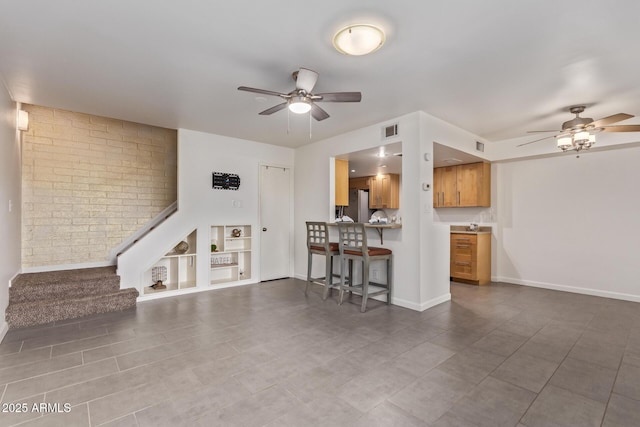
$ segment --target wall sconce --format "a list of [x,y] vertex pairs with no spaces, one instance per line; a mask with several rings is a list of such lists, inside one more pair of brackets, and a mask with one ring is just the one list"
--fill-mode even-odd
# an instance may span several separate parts
[[27,111],[22,110],[18,110],[17,119],[17,128],[21,131],[26,131],[28,130],[29,122],[29,116]]

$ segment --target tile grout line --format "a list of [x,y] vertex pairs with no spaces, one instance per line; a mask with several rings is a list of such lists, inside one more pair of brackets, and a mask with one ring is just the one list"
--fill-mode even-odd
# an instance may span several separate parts
[[631,332],[629,332],[625,343],[624,350],[617,367],[616,373],[606,404],[604,413],[601,421],[600,426],[602,426],[609,407],[610,400],[614,392],[615,384],[616,384],[621,367],[624,360],[624,356],[626,352],[629,342],[631,334]]
[[[51,392],[56,391],[69,387],[78,385],[87,382],[99,379],[115,374],[116,373],[111,373],[103,375],[94,378],[69,384],[49,390],[42,392],[46,398],[46,394]],[[33,379],[42,376],[50,374],[59,373],[71,369],[89,365],[96,362],[92,362],[87,365],[78,365],[63,369],[32,377],[27,378],[9,383],[5,387],[5,392],[7,388],[8,390],[8,385],[17,383],[23,381]],[[35,393],[37,394],[19,398],[23,399],[39,395],[41,393]]]
[[[537,400],[539,396],[542,392],[547,386],[557,371],[569,356],[569,355],[580,339],[583,335],[586,330],[587,325],[583,331],[580,334],[578,338],[571,347],[567,353],[550,376],[541,389],[539,393],[536,393],[536,397],[527,408],[526,410],[520,418],[518,422],[524,424],[522,420],[531,407]],[[578,395],[584,397],[580,394],[570,390],[563,388],[565,387],[557,386],[562,389]],[[594,399],[586,398],[592,400]],[[604,419],[604,412],[603,417]]]

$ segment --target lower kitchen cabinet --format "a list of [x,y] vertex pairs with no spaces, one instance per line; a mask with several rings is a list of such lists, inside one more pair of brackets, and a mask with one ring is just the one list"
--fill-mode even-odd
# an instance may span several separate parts
[[491,279],[491,233],[468,234],[466,233],[451,233],[450,237],[451,241],[450,246],[450,275],[452,280],[479,285],[483,285],[489,283]]

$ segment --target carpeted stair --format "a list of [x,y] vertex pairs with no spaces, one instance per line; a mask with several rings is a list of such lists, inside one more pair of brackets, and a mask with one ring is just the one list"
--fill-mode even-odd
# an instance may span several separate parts
[[9,304],[6,311],[6,320],[10,328],[30,326],[79,317],[93,314],[124,310],[135,306],[138,292],[135,288],[120,289],[120,278],[116,273],[116,266],[108,267],[21,274],[16,277],[9,290]]

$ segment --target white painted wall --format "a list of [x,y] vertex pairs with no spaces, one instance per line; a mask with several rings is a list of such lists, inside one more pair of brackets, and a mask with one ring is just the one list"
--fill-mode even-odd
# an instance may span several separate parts
[[[19,133],[16,129],[16,116],[17,112],[16,105],[11,99],[4,86],[0,83],[0,237],[0,301],[0,311],[2,315],[0,322],[0,342],[8,330],[4,314],[9,301],[8,292],[10,280],[20,272],[21,236],[21,197],[20,142]],[[9,212],[9,202],[13,206]]]
[[[259,165],[264,164],[294,167],[294,149],[188,130],[180,129],[178,133],[178,211],[129,250],[118,258],[118,271],[122,279],[122,287],[137,287],[140,291],[145,284],[141,283],[142,274],[161,257],[194,229],[198,228],[197,245],[197,285],[205,288],[209,284],[210,225],[251,225],[254,238],[252,242],[252,264],[251,278],[246,282],[258,282],[260,275],[260,235],[258,231],[259,221]],[[242,183],[238,191],[212,189],[212,175],[213,171],[239,174]],[[242,207],[236,209],[231,205],[233,200],[241,202]]]
[[640,302],[640,288],[637,281],[640,276],[639,248],[640,234],[638,223],[640,208],[640,191],[637,186],[640,181],[640,147],[631,146],[623,149],[582,153],[578,159],[575,154],[559,154],[548,158],[503,162],[496,165],[498,228],[497,269],[494,273],[495,279],[507,282],[631,300]]
[[[453,141],[461,146],[475,146],[477,137],[419,111],[404,116],[296,149],[295,200],[296,223],[295,228],[295,271],[297,277],[305,279],[307,266],[305,221],[332,221],[333,203],[333,175],[329,166],[333,157],[343,154],[374,147],[387,143],[401,141],[403,152],[402,170],[401,207],[397,214],[402,217],[402,229],[384,231],[384,246],[394,250],[394,280],[393,303],[416,310],[422,310],[449,299],[449,226],[433,221],[432,192],[422,190],[422,183],[433,183],[433,163],[424,160],[424,152],[433,153],[433,142]],[[400,131],[397,139],[381,141],[381,127],[398,122]],[[318,256],[314,261],[314,275],[321,275],[324,267],[323,260]],[[370,229],[368,235],[371,245],[379,245],[376,232]]]

